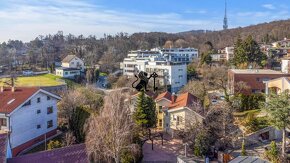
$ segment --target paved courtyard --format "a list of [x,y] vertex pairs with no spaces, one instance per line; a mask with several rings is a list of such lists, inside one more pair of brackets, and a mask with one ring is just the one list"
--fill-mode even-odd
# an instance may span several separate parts
[[184,148],[185,148],[181,140],[177,139],[171,139],[170,136],[166,135],[164,136],[163,147],[161,139],[156,140],[155,138],[154,141],[154,150],[152,150],[152,148],[151,141],[147,141],[143,146],[143,153],[144,157],[143,158],[143,162],[177,162],[177,156],[180,155],[184,155]]

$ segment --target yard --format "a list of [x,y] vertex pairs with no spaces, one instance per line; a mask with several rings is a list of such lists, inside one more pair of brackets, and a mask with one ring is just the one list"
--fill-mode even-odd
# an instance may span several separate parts
[[[55,86],[64,84],[60,79],[62,78],[57,76],[56,76],[52,74],[43,74],[45,75],[30,76],[22,77],[18,77],[16,80],[16,86]],[[3,82],[9,80],[8,78],[2,78],[4,79],[0,79],[0,86],[3,85]]]

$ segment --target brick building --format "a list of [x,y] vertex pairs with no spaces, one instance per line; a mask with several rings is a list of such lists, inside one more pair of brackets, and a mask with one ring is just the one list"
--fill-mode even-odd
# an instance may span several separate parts
[[241,93],[248,94],[265,92],[265,85],[264,81],[268,81],[273,79],[290,76],[290,74],[279,72],[281,71],[277,71],[266,69],[230,69],[228,72],[228,87],[230,94],[234,94],[237,90],[236,85],[239,82],[245,82],[249,88],[250,89],[245,89],[241,91]]

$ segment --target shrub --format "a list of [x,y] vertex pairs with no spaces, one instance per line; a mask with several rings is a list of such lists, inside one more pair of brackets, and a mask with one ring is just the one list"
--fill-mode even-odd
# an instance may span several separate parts
[[47,145],[47,149],[49,150],[62,147],[62,144],[57,140],[54,141],[52,140],[51,139]]

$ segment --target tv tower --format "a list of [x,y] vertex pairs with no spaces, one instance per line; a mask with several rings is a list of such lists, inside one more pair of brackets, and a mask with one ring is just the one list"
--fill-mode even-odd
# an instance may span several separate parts
[[225,0],[225,14],[223,22],[223,28],[224,30],[228,29],[228,25],[227,12],[227,1]]

